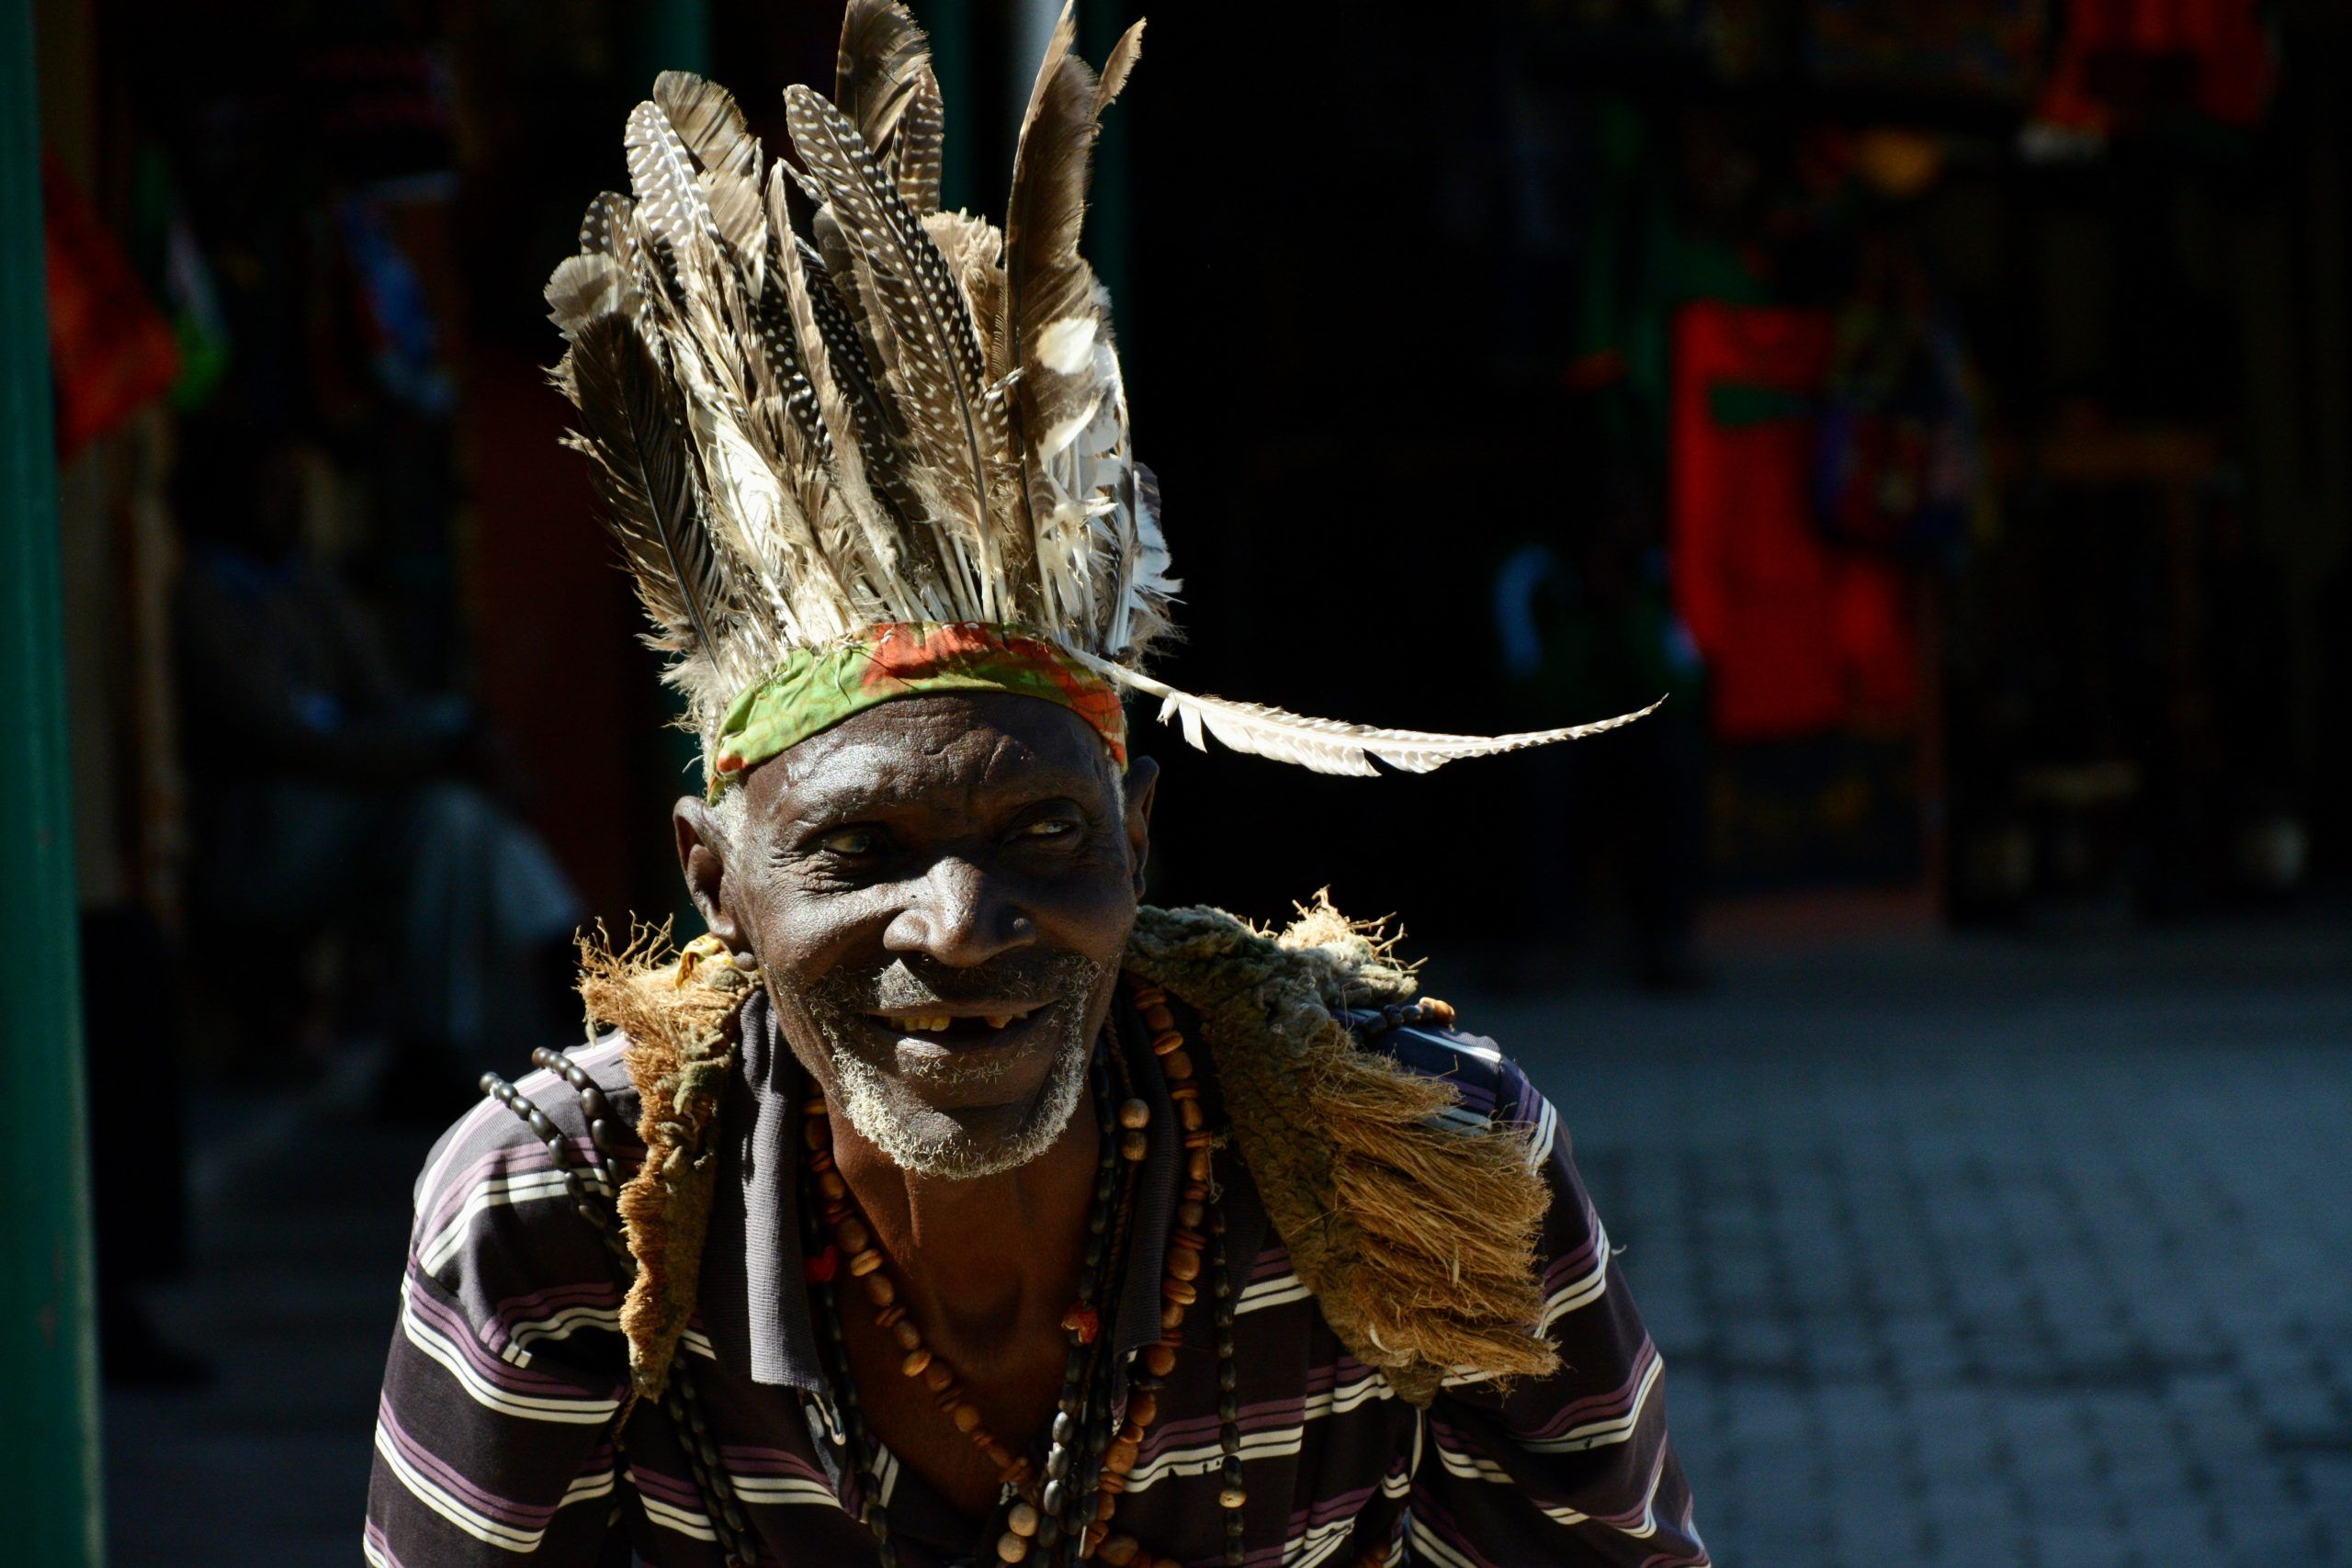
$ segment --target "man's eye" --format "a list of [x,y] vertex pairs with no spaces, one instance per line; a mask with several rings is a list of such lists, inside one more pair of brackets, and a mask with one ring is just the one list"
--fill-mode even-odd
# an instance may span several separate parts
[[872,855],[879,847],[878,835],[870,829],[845,829],[825,835],[820,841],[820,847],[831,853],[850,857],[863,857]]
[[1059,837],[1075,831],[1076,824],[1063,818],[1046,818],[1025,824],[1019,831],[1021,836],[1038,839]]

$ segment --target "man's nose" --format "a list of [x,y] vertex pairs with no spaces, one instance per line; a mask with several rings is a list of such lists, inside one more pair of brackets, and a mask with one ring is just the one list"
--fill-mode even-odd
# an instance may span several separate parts
[[999,879],[964,860],[945,856],[936,863],[885,931],[886,946],[894,953],[921,953],[955,967],[974,967],[1005,952],[1033,944],[1036,936],[1035,921],[1021,909]]

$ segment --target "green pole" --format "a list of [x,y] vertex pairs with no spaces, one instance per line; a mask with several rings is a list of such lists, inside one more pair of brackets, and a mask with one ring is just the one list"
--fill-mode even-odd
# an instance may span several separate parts
[[0,1229],[0,1362],[8,1384],[7,1418],[0,1423],[0,1472],[16,1502],[6,1509],[8,1559],[51,1568],[96,1568],[103,1560],[89,1199],[78,977],[78,938],[67,753],[57,503],[47,333],[33,0],[0,0],[0,1094],[10,1122],[0,1158],[6,1216]]
[[943,101],[945,155],[943,172],[943,206],[950,210],[977,209],[982,199],[973,171],[981,162],[981,150],[974,139],[976,120],[972,103],[977,90],[969,0],[932,0],[916,7],[918,17],[928,32],[933,70],[939,81]]

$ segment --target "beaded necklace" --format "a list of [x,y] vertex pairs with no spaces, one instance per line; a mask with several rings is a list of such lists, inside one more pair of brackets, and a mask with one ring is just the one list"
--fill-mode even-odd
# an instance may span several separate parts
[[1211,1199],[1214,1134],[1206,1130],[1194,1069],[1160,989],[1130,980],[1130,1000],[1148,1029],[1185,1149],[1184,1180],[1163,1268],[1159,1341],[1146,1348],[1132,1377],[1123,1421],[1112,1422],[1108,1348],[1099,1343],[1104,1292],[1125,1272],[1138,1171],[1149,1149],[1150,1107],[1133,1093],[1123,1052],[1098,1050],[1090,1070],[1102,1145],[1076,1300],[1062,1320],[1069,1348],[1042,1473],[988,1430],[950,1368],[924,1341],[831,1156],[830,1111],[821,1096],[804,1101],[804,1145],[816,1203],[803,1207],[809,1231],[808,1278],[819,1304],[831,1375],[840,1392],[842,1431],[859,1465],[864,1520],[875,1535],[884,1568],[898,1562],[841,1326],[842,1276],[858,1280],[878,1323],[904,1353],[902,1374],[922,1378],[939,1410],[998,1469],[1002,1485],[995,1548],[1000,1562],[1056,1565],[1098,1558],[1114,1568],[1174,1568],[1174,1560],[1154,1556],[1131,1536],[1112,1533],[1117,1505],[1156,1415],[1163,1381],[1174,1368],[1187,1311],[1198,1300],[1204,1252],[1210,1276],[1218,1370],[1226,1563],[1242,1562],[1244,1486],[1239,1455],[1232,1288],[1225,1254],[1223,1209]]

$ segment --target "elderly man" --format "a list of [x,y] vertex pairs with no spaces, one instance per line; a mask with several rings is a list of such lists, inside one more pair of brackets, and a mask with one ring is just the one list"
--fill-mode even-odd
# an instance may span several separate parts
[[1703,1563],[1665,1421],[1659,1369],[1549,1106],[1487,1042],[1455,1032],[1373,933],[1319,905],[1278,937],[1216,913],[1140,906],[1157,769],[1128,751],[1121,690],[1154,694],[1189,735],[1339,773],[1427,767],[1605,728],[1481,739],[1347,726],[1178,692],[1141,671],[1172,592],[1149,475],[1132,460],[1104,296],[1076,252],[1091,141],[1136,53],[1131,32],[1096,77],[1057,30],[1028,109],[1003,231],[937,208],[941,107],[919,33],[888,0],[852,0],[835,103],[797,86],[786,95],[797,167],[768,167],[724,93],[673,73],[629,120],[630,198],[600,197],[548,294],[570,346],[560,372],[643,598],[703,738],[707,791],[674,814],[683,873],[708,931],[679,952],[590,950],[582,992],[602,1036],[509,1086],[447,1134],[425,1169],[381,1412],[366,1548],[375,1563]]

